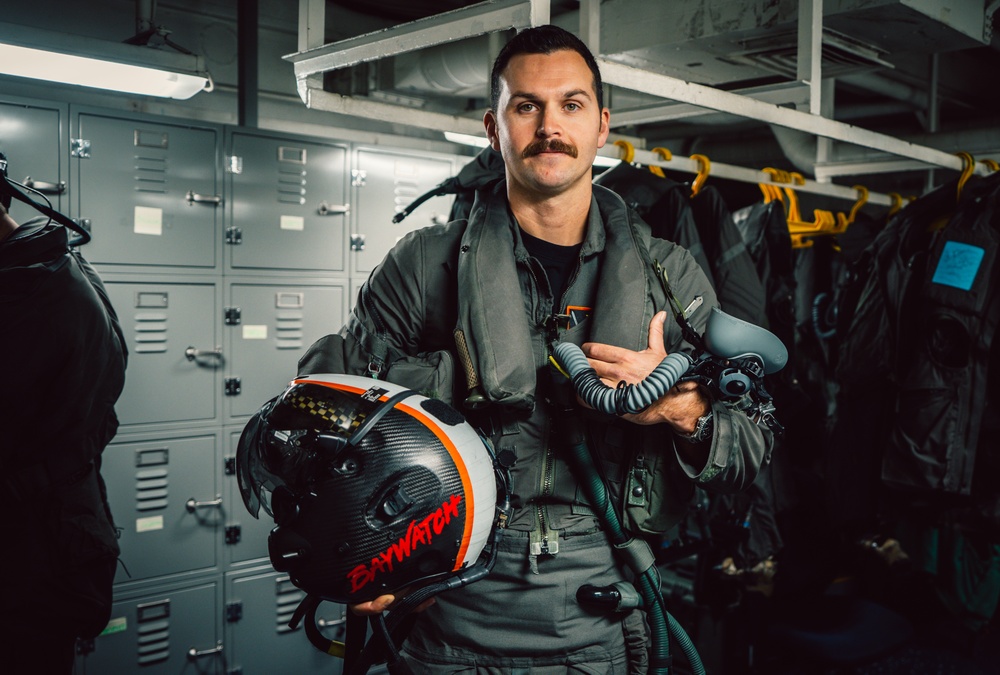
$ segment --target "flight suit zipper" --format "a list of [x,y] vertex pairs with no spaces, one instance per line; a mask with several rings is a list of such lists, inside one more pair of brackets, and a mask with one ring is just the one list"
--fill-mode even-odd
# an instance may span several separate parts
[[540,490],[540,502],[536,506],[536,527],[530,532],[529,553],[529,566],[532,574],[539,574],[538,565],[538,556],[543,555],[556,555],[559,550],[559,531],[549,526],[544,500],[552,494],[555,457],[550,445],[546,442],[546,451],[543,459]]

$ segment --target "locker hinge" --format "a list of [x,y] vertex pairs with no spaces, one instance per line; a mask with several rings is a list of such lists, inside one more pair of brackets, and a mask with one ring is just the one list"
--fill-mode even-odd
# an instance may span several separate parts
[[241,307],[224,307],[224,320],[226,325],[241,325]]
[[224,459],[224,471],[225,475],[235,475],[236,471],[236,458],[233,456],[226,456]]
[[243,605],[241,601],[233,601],[226,604],[226,621],[229,623],[233,623],[241,620],[243,615]]
[[241,392],[241,378],[237,377],[227,377],[225,380],[225,395],[232,396],[239,395]]
[[70,139],[71,151],[71,156],[79,158],[90,158],[91,144],[90,140],[79,138]]
[[241,174],[243,170],[243,158],[239,156],[234,155],[226,158],[226,172],[233,174]]
[[225,240],[228,245],[238,245],[242,244],[242,231],[240,227],[231,226],[226,229],[225,234]]
[[84,656],[93,653],[95,650],[95,643],[94,639],[80,639],[78,638],[76,642],[75,649],[77,655]]
[[241,525],[230,525],[225,527],[225,540],[226,544],[233,545],[238,544],[241,540]]
[[366,183],[367,173],[365,170],[353,169],[351,173],[352,175],[352,186],[357,187],[364,187]]
[[230,668],[226,670],[226,675],[243,675],[243,670],[241,666],[235,666]]
[[366,236],[364,234],[352,233],[350,236],[350,246],[351,250],[356,252],[363,251],[365,247],[366,240]]

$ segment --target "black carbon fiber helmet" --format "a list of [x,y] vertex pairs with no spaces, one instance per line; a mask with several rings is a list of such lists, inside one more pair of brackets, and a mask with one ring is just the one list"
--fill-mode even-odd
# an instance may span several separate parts
[[281,395],[264,405],[245,427],[238,446],[237,471],[243,502],[256,518],[261,504],[277,523],[269,537],[269,553],[274,569],[288,572],[295,585],[323,599],[352,604],[456,574],[476,562],[492,534],[496,520],[496,477],[490,452],[477,432],[449,405],[387,382],[349,375],[319,374],[293,380]]

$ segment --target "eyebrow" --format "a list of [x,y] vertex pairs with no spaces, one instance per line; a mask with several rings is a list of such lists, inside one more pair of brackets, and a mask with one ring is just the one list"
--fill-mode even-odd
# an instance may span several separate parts
[[[562,96],[562,98],[571,98],[583,96],[589,99],[593,99],[591,93],[584,89],[575,89],[565,92]],[[539,95],[531,92],[515,92],[510,95],[510,100],[519,99],[537,100],[541,97]]]

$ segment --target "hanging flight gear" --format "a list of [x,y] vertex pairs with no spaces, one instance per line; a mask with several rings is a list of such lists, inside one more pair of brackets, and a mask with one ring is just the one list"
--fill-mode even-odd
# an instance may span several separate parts
[[[694,356],[679,352],[669,354],[642,383],[631,385],[621,383],[613,389],[602,382],[578,346],[563,341],[554,345],[552,362],[571,382],[577,394],[591,407],[607,414],[619,415],[639,413],[665,394],[680,380],[694,380],[708,389],[713,399],[744,411],[750,418],[777,433],[781,428],[774,416],[773,402],[763,386],[763,375],[779,371],[787,362],[787,351],[779,339],[767,330],[729,316],[714,307],[703,337],[697,334],[687,320],[661,267],[653,263],[686,340],[697,348]],[[629,591],[627,583],[604,589],[585,585],[578,590],[578,601],[618,610],[641,605],[646,610],[651,632],[650,673],[669,673],[672,663],[669,648],[669,637],[676,639],[696,675],[705,672],[693,643],[673,617],[666,611],[653,553],[645,541],[630,536],[623,528],[589,450],[582,422],[569,397],[563,395],[563,412],[559,419],[570,449],[570,467],[576,473],[591,506],[602,522],[616,551],[637,577],[637,593]]]
[[[458,412],[440,400],[431,399],[392,383],[351,375],[319,374],[293,380],[281,395],[265,404],[243,430],[237,452],[237,475],[244,504],[256,518],[262,505],[277,523],[268,540],[270,558],[275,570],[288,572],[293,584],[309,593],[291,621],[294,626],[307,617],[306,632],[313,644],[327,653],[351,657],[353,670],[364,672],[386,651],[393,667],[401,667],[394,634],[410,611],[437,593],[485,578],[492,567],[499,525],[509,516],[509,476],[495,468],[491,449]],[[315,626],[316,609],[322,600],[355,605],[386,594],[406,594],[385,616],[372,617],[373,627],[381,642],[361,652],[359,642],[345,646],[325,639]]]

